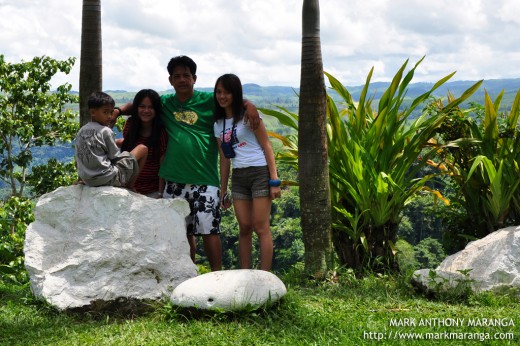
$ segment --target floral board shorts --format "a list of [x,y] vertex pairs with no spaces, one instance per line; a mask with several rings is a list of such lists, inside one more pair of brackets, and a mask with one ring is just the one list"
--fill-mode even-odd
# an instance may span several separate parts
[[220,234],[220,223],[221,219],[220,202],[220,189],[215,186],[184,184],[167,181],[163,195],[163,198],[183,198],[189,203],[190,213],[186,218],[187,232],[188,235],[197,235]]

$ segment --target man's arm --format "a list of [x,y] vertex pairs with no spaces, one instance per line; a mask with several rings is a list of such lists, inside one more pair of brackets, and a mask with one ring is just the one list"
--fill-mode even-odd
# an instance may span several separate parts
[[120,106],[121,107],[114,107],[115,118],[114,123],[117,119],[117,117],[127,114],[127,115],[132,114],[133,110],[133,103],[131,102],[129,102],[125,104]]
[[257,109],[254,104],[253,104],[248,100],[244,99],[244,107],[245,111],[244,116],[245,123],[249,122],[251,130],[254,131],[258,128],[260,122],[260,118],[259,113]]

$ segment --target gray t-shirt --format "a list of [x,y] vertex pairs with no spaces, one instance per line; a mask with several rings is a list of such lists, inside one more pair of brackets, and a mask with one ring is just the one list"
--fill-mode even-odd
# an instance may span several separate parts
[[90,186],[101,186],[112,180],[117,174],[117,168],[113,167],[112,160],[119,156],[120,151],[115,142],[115,135],[111,129],[96,122],[89,122],[82,127],[76,135],[75,148],[75,152],[79,177],[83,180],[84,183]]

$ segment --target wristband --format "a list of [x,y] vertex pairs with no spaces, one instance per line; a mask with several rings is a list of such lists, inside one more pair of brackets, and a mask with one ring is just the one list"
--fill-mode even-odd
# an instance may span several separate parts
[[118,117],[123,115],[121,108],[118,107],[114,107],[114,109],[119,111]]
[[279,187],[281,185],[281,181],[278,179],[270,179],[269,182],[269,186],[272,187]]

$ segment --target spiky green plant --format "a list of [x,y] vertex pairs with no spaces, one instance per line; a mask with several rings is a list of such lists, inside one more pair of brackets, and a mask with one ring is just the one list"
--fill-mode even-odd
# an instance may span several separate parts
[[[478,109],[463,112],[457,109],[452,109],[448,115],[450,127],[444,127],[440,129],[441,139],[445,140],[446,149],[441,152],[451,177],[458,184],[461,197],[460,201],[466,212],[466,220],[463,224],[470,226],[460,230],[460,235],[466,238],[480,238],[502,227],[520,222],[520,193],[519,184],[520,136],[517,125],[520,113],[520,89],[516,96],[510,111],[500,112],[503,91],[493,102],[489,94],[485,91],[485,103],[481,121],[474,116]],[[437,109],[442,108],[442,103],[438,103]]]
[[[452,77],[454,72],[434,84],[430,90],[412,100],[406,98],[407,88],[421,60],[405,75],[407,60],[401,67],[379,101],[377,112],[372,109],[372,99],[367,95],[373,68],[369,73],[358,103],[354,102],[353,98],[344,86],[330,74],[326,73],[332,90],[341,98],[341,102],[336,102],[328,95],[328,147],[331,194],[333,210],[333,240],[340,262],[353,268],[388,269],[394,266],[394,244],[401,211],[419,190],[426,190],[442,197],[437,191],[433,191],[425,185],[433,176],[418,177],[418,173],[437,148],[430,140],[443,121],[446,114],[465,100],[481,85],[480,81],[433,116],[424,112],[415,120],[410,119],[412,112],[427,99],[440,86]],[[293,113],[261,110],[280,119],[292,118],[296,129],[297,116]],[[291,143],[290,150],[280,155],[288,163],[297,154],[294,149],[295,143],[286,138]]]

